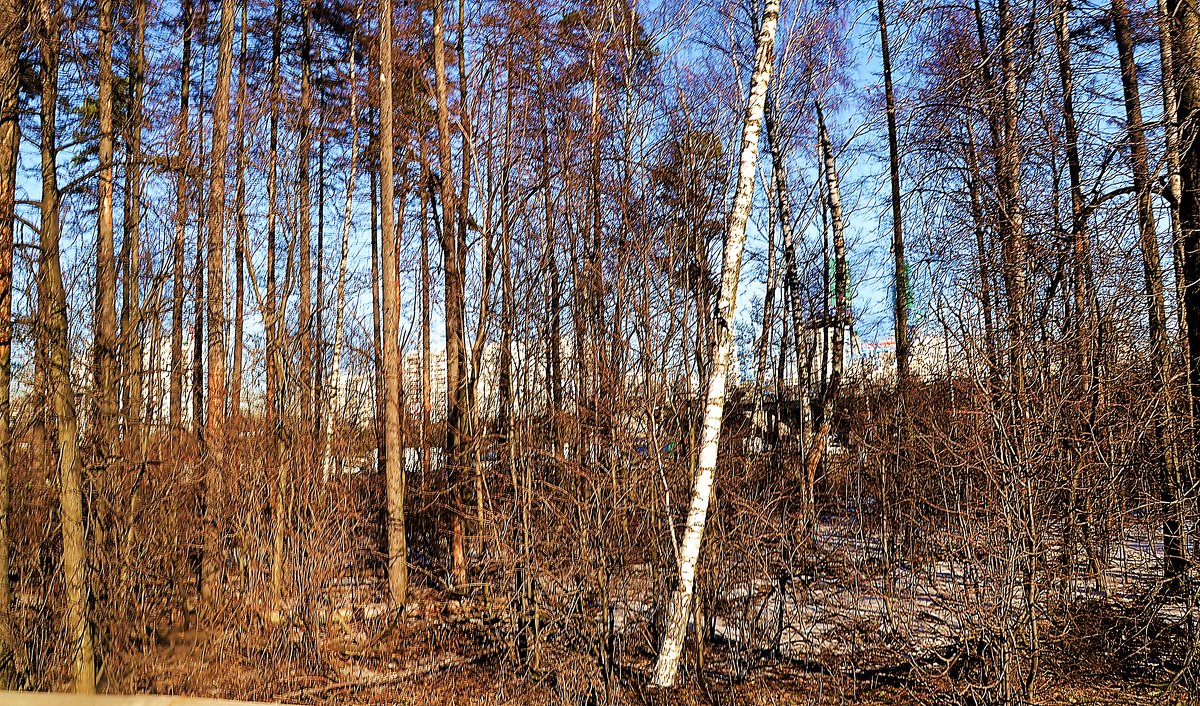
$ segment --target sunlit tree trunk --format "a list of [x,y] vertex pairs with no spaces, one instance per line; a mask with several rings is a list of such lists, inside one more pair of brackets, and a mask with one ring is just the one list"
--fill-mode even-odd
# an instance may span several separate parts
[[387,501],[388,573],[389,597],[393,607],[402,609],[407,599],[408,578],[405,527],[405,472],[400,425],[400,366],[399,335],[400,293],[397,272],[397,235],[395,227],[394,151],[392,4],[391,0],[382,0],[379,11],[380,172],[381,188],[380,200],[382,288],[381,293],[383,309],[382,348],[385,396],[385,417],[384,430],[387,465]]
[[96,247],[96,268],[94,358],[94,396],[97,412],[97,449],[102,463],[108,463],[115,453],[118,440],[118,411],[117,388],[118,381],[116,296],[117,282],[113,227],[114,173],[113,76],[112,63],[113,41],[113,0],[99,0],[97,5],[99,37],[98,47],[99,77],[97,106],[99,121],[98,225]]
[[211,600],[215,597],[222,573],[223,557],[219,528],[223,503],[225,460],[226,349],[224,343],[224,289],[225,281],[224,258],[225,164],[228,137],[234,15],[237,0],[221,0],[218,63],[213,103],[211,156],[209,165],[210,183],[207,211],[207,316],[208,322],[207,355],[207,405],[204,432],[204,469],[206,510],[204,520],[204,550],[201,579],[202,596]]
[[324,428],[322,472],[325,480],[329,479],[331,472],[331,445],[334,415],[339,413],[343,405],[343,397],[341,381],[341,360],[346,302],[346,281],[349,251],[349,240],[352,222],[354,193],[357,166],[358,138],[356,69],[356,60],[352,55],[347,59],[350,66],[348,86],[351,130],[350,155],[346,188],[345,209],[340,244],[340,253],[336,297],[336,315],[329,388],[334,398],[334,403],[324,416]]
[[237,99],[237,125],[235,219],[235,231],[234,260],[235,272],[234,323],[232,335],[232,367],[230,379],[230,398],[229,409],[236,426],[241,414],[241,397],[243,381],[244,322],[245,283],[244,278],[244,260],[248,235],[246,192],[247,149],[246,142],[248,86],[247,42],[248,36],[248,1],[241,2],[239,65],[239,79]]
[[[1172,38],[1172,25],[1168,8],[1168,0],[1157,0],[1157,18],[1163,106],[1164,152],[1167,174],[1167,187],[1172,238],[1173,267],[1174,271],[1180,338],[1186,364],[1190,368],[1191,362],[1187,358],[1187,319],[1185,313],[1184,245],[1180,219],[1181,184],[1180,179],[1180,143],[1176,78],[1177,71]],[[1186,415],[1191,415],[1190,406],[1186,406]]]
[[1164,576],[1170,589],[1177,591],[1187,564],[1184,554],[1177,500],[1181,484],[1174,426],[1170,363],[1165,304],[1159,248],[1154,211],[1151,176],[1141,108],[1133,39],[1128,8],[1123,0],[1112,0],[1112,19],[1118,52],[1125,106],[1129,146],[1136,200],[1137,218],[1144,269],[1144,291],[1148,306],[1148,326],[1155,386],[1164,398],[1156,407],[1154,421],[1162,496],[1166,512],[1163,526],[1164,544]]
[[437,109],[438,145],[443,226],[440,233],[444,257],[447,415],[444,465],[448,466],[446,475],[451,507],[450,569],[453,585],[460,586],[466,583],[465,531],[462,502],[462,472],[466,454],[463,426],[467,412],[466,407],[467,375],[465,370],[464,311],[464,273],[461,268],[465,260],[466,234],[462,230],[465,226],[465,219],[455,219],[457,196],[454,189],[445,58],[444,23],[444,0],[433,0],[433,47],[435,71],[435,98]]
[[299,263],[297,340],[300,355],[298,396],[299,418],[303,424],[312,424],[314,417],[313,381],[314,367],[312,344],[311,192],[310,163],[312,152],[312,137],[311,116],[312,108],[311,87],[312,43],[308,0],[301,0],[299,17],[301,34],[300,58],[301,68],[298,122],[298,149],[297,164],[299,189],[297,247]]
[[822,371],[824,382],[815,406],[812,441],[806,452],[804,464],[805,504],[802,515],[810,531],[816,524],[816,479],[817,471],[824,458],[830,435],[836,401],[840,390],[845,354],[846,333],[852,323],[849,299],[849,273],[844,234],[843,214],[836,160],[825,124],[822,109],[818,101],[816,108],[818,123],[820,158],[825,186],[825,197],[833,243],[834,269],[833,284],[834,306],[833,316],[827,320],[824,353],[828,361],[828,376]]
[[265,361],[267,383],[266,400],[267,416],[271,427],[276,475],[272,496],[271,610],[276,610],[281,606],[284,556],[284,541],[288,515],[290,468],[290,459],[286,457],[283,436],[285,402],[282,357],[283,318],[287,307],[281,302],[277,289],[278,249],[279,127],[280,118],[282,33],[284,17],[282,0],[275,0],[272,27],[271,54],[268,163],[267,174],[267,246],[266,284]]
[[142,172],[143,104],[145,85],[145,37],[147,18],[146,0],[137,0],[134,5],[134,33],[128,72],[129,110],[125,166],[126,190],[124,214],[123,273],[124,284],[121,318],[121,362],[124,367],[124,420],[127,437],[137,443],[136,462],[141,463],[144,444],[143,407],[145,384],[143,373],[143,349],[141,337],[142,309],[140,286],[141,272],[141,217],[143,190]]
[[184,363],[183,338],[186,325],[184,320],[185,278],[185,251],[188,216],[188,183],[190,163],[189,134],[189,109],[191,46],[193,26],[192,0],[181,0],[182,40],[182,56],[180,66],[180,99],[177,132],[177,171],[175,215],[174,221],[175,239],[172,251],[173,279],[169,421],[172,432],[177,442],[182,431]]
[[13,338],[13,282],[14,226],[17,166],[20,148],[18,76],[17,67],[26,27],[26,9],[20,0],[0,0],[0,689],[18,688],[23,641],[18,641],[11,611],[12,589],[10,581],[10,518],[12,479],[12,417],[10,403],[12,376],[11,358]]
[[680,546],[678,580],[668,602],[664,635],[653,677],[653,683],[661,688],[674,686],[688,625],[696,570],[712,492],[724,411],[728,371],[733,347],[733,325],[747,223],[752,205],[758,158],[758,145],[769,80],[772,72],[775,36],[779,13],[779,0],[767,0],[757,36],[754,66],[750,81],[749,99],[743,123],[735,198],[727,224],[713,361],[708,383],[697,467],[690,507]]
[[76,693],[94,693],[96,682],[95,653],[89,603],[89,574],[83,501],[82,470],[79,455],[76,401],[70,378],[71,358],[69,344],[67,302],[60,257],[60,196],[57,178],[57,120],[60,26],[57,6],[50,0],[40,0],[41,30],[41,157],[42,161],[41,248],[38,277],[39,296],[46,309],[40,314],[42,329],[38,345],[46,347],[54,418],[56,422],[62,544],[62,572],[66,603],[65,613],[67,648],[72,664],[72,680]]

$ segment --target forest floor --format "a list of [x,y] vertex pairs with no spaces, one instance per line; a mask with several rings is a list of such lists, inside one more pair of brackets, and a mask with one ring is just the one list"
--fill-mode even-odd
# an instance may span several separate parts
[[[386,624],[378,621],[343,622],[311,644],[301,630],[269,644],[235,646],[187,633],[158,640],[129,664],[130,682],[109,685],[112,691],[172,694],[302,704],[392,704],[410,706],[457,704],[646,704],[708,704],[724,706],[819,706],[852,703],[880,706],[974,703],[969,688],[945,674],[901,664],[883,668],[838,671],[796,658],[759,659],[735,681],[728,678],[735,656],[728,646],[708,646],[703,678],[695,678],[696,660],[692,653],[681,688],[664,694],[646,686],[653,656],[644,650],[627,650],[606,691],[593,662],[577,654],[545,651],[540,671],[514,669],[516,659],[499,646],[483,606],[468,600],[446,599],[430,590],[420,594],[403,617]],[[1162,683],[1107,671],[1105,665],[1065,664],[1047,659],[1041,675],[1038,704],[1195,704],[1180,685],[1164,690]]]

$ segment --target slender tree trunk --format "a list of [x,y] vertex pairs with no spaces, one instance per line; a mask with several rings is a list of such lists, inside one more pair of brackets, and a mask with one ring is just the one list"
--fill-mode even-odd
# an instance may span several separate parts
[[1141,109],[1133,37],[1129,19],[1129,11],[1124,0],[1111,0],[1112,19],[1118,51],[1127,122],[1128,140],[1132,168],[1145,281],[1144,290],[1148,306],[1148,325],[1155,387],[1164,398],[1156,407],[1155,429],[1162,496],[1166,510],[1163,528],[1164,542],[1164,575],[1168,589],[1177,592],[1187,565],[1183,546],[1177,498],[1181,484],[1176,447],[1171,386],[1170,358],[1161,265],[1154,212],[1151,175]]
[[218,64],[213,102],[211,157],[209,166],[210,178],[207,219],[207,304],[208,336],[207,341],[208,393],[204,439],[205,494],[204,543],[201,583],[203,598],[214,600],[222,575],[223,555],[219,530],[223,501],[223,475],[225,471],[225,441],[224,434],[226,394],[224,328],[224,250],[225,162],[228,137],[234,15],[237,0],[221,0]]
[[312,52],[309,0],[300,0],[301,57],[300,101],[298,119],[298,132],[299,152],[297,160],[299,196],[298,203],[298,227],[297,238],[299,261],[298,315],[297,334],[300,355],[299,418],[302,424],[311,425],[315,419],[313,391],[314,361],[312,347],[311,193],[310,162],[312,151],[312,134],[311,121],[312,103],[311,74]]
[[97,437],[99,458],[105,465],[115,456],[118,441],[118,404],[117,327],[116,304],[117,274],[115,257],[113,223],[114,173],[113,77],[112,62],[113,40],[113,0],[99,0],[97,5],[99,32],[98,58],[99,62],[98,102],[99,126],[98,230],[97,235],[94,358],[94,394],[97,411]]
[[[1176,84],[1176,63],[1171,36],[1171,23],[1166,0],[1157,0],[1157,12],[1164,122],[1164,157],[1166,162],[1172,242],[1173,261],[1180,336],[1186,365],[1190,368],[1190,361],[1187,357],[1187,321],[1185,313],[1184,243],[1180,222],[1180,201],[1181,193],[1180,170],[1180,154],[1177,89]],[[1186,415],[1191,416],[1190,406],[1186,406]]]
[[[384,385],[382,355],[382,313],[380,271],[379,214],[378,178],[376,169],[370,169],[371,244],[371,264],[373,340],[372,358],[373,362],[375,405],[374,429],[375,433],[377,472],[386,473],[385,443],[383,430],[384,416]],[[370,148],[378,151],[378,138],[372,138]]]
[[138,444],[136,463],[144,461],[140,456],[144,447],[143,406],[144,393],[143,348],[140,333],[142,318],[142,307],[140,291],[141,261],[142,160],[143,109],[145,65],[145,37],[147,18],[147,0],[137,0],[134,5],[135,25],[128,79],[130,104],[126,143],[126,193],[124,215],[123,274],[124,282],[121,321],[121,346],[123,350],[125,401],[124,417],[127,436]]
[[[806,383],[808,355],[805,349],[805,338],[800,334],[804,329],[799,277],[787,165],[788,156],[776,111],[774,96],[769,92],[764,114],[769,149],[772,156],[773,188],[782,235],[782,248],[784,260],[784,287],[786,315],[790,317],[790,322],[793,335],[791,340],[796,360],[796,378],[799,385],[795,394],[799,399],[807,400],[808,388]],[[789,421],[794,427],[796,438],[803,439],[808,426],[809,406],[806,401],[800,404],[794,418]],[[781,359],[787,356],[781,347]]]
[[[1179,223],[1183,246],[1183,271],[1189,388],[1190,415],[1193,421],[1200,420],[1200,138],[1200,65],[1200,18],[1196,0],[1167,0],[1173,62],[1173,82],[1176,104],[1170,123],[1175,129],[1179,154],[1178,193]],[[1190,456],[1194,455],[1198,447],[1193,436]]]
[[833,329],[827,335],[824,354],[828,359],[828,374],[817,402],[813,428],[812,442],[805,456],[806,505],[803,515],[810,531],[816,524],[816,479],[817,471],[825,456],[844,366],[846,332],[852,322],[849,301],[849,274],[844,236],[843,215],[835,157],[825,124],[822,110],[819,101],[816,106],[818,121],[820,159],[823,164],[826,204],[828,212],[834,252],[834,275],[833,279],[834,311],[832,319],[826,322],[826,330]]
[[[1074,103],[1068,6],[1066,0],[1057,0],[1054,10],[1055,35],[1059,74],[1063,98],[1063,118],[1071,198],[1071,235],[1073,266],[1072,299],[1077,350],[1076,361],[1079,387],[1085,400],[1091,401],[1093,388],[1091,354],[1096,332],[1096,309],[1092,306],[1091,283],[1092,279],[1090,243],[1086,228],[1085,205]],[[1067,508],[1068,517],[1064,525],[1063,560],[1069,571],[1074,550],[1076,532],[1083,524],[1078,490],[1086,462],[1085,450],[1079,442],[1072,442],[1074,461]],[[1084,427],[1090,414],[1083,410],[1077,437],[1086,438]]]
[[177,133],[177,170],[175,217],[175,240],[172,252],[173,264],[173,283],[170,387],[169,422],[175,441],[179,441],[182,432],[183,384],[185,369],[183,354],[183,337],[186,324],[184,320],[185,278],[185,250],[188,215],[188,183],[190,164],[189,135],[189,110],[191,42],[193,27],[192,0],[181,0],[182,36],[182,57],[180,67],[180,103]]
[[431,387],[431,349],[432,345],[431,328],[431,301],[432,279],[430,271],[429,234],[430,219],[429,206],[433,198],[432,185],[428,178],[428,166],[425,150],[425,140],[421,139],[420,160],[424,172],[420,188],[421,280],[421,422],[421,458],[422,484],[428,483],[431,478],[431,456],[433,447],[430,438],[433,397]]
[[400,370],[399,331],[400,293],[397,275],[397,236],[395,225],[393,110],[392,0],[382,0],[379,11],[380,99],[380,155],[382,251],[382,283],[383,315],[382,347],[385,393],[385,419],[384,430],[387,465],[388,561],[389,597],[394,608],[403,608],[407,599],[408,578],[405,527],[405,472],[400,425]]
[[[892,222],[892,245],[894,268],[894,292],[893,307],[897,384],[902,415],[906,403],[909,379],[908,305],[908,279],[903,237],[900,168],[899,140],[897,122],[897,111],[892,78],[891,49],[888,39],[885,6],[884,0],[877,0],[878,21],[880,30],[888,135]],[[898,442],[901,448],[906,442],[902,437]],[[900,429],[904,430],[906,426],[902,421]]]
[[10,402],[12,379],[11,357],[13,337],[13,275],[14,229],[17,165],[20,150],[18,62],[26,30],[26,9],[20,0],[0,0],[0,689],[14,689],[20,686],[20,672],[23,665],[23,640],[18,640],[11,609],[13,595],[10,580],[10,516],[12,481],[12,418]]
[[465,355],[464,328],[464,273],[460,267],[465,260],[465,232],[461,232],[455,217],[457,196],[454,189],[445,58],[444,23],[444,0],[433,0],[433,43],[442,211],[441,239],[444,256],[447,413],[444,463],[450,498],[451,552],[450,563],[452,584],[459,586],[466,584],[465,532],[462,502],[461,478],[466,452],[464,445],[463,425],[467,411],[466,406],[467,374],[464,369]]
[[[205,353],[204,340],[205,310],[205,271],[204,267],[206,244],[202,218],[196,227],[194,260],[195,264],[192,275],[193,322],[191,376],[192,429],[197,449],[202,453],[203,438],[205,389],[204,370]],[[198,160],[201,174],[205,173],[204,152],[205,131],[204,126],[204,90],[207,65],[207,53],[204,48],[207,37],[207,21],[201,24],[201,67],[199,79],[200,92],[197,109],[199,143],[198,148]],[[200,13],[207,19],[207,2]],[[204,195],[202,180],[199,190]]]
[[236,424],[240,418],[243,371],[245,283],[244,278],[244,260],[248,238],[246,191],[247,150],[246,141],[246,105],[248,98],[248,67],[247,58],[248,20],[248,1],[243,0],[241,4],[241,22],[239,60],[239,79],[237,99],[237,135],[235,217],[235,288],[232,367],[230,379],[230,412]]
[[654,685],[666,688],[674,685],[690,615],[694,582],[713,484],[724,412],[727,377],[733,346],[733,323],[747,222],[752,204],[756,176],[760,131],[772,68],[776,28],[779,14],[779,0],[767,0],[757,37],[754,67],[751,76],[749,98],[743,125],[735,200],[727,224],[716,335],[714,339],[714,361],[710,373],[694,488],[680,549],[678,581],[669,599],[664,636],[653,677]]
[[277,291],[278,251],[277,234],[278,204],[278,146],[282,37],[284,16],[282,0],[275,0],[272,36],[270,89],[272,98],[269,110],[269,137],[267,191],[267,235],[268,241],[265,308],[267,312],[265,361],[267,384],[266,403],[269,422],[272,430],[274,459],[277,469],[272,508],[271,601],[272,611],[281,608],[283,575],[285,531],[287,527],[290,469],[283,438],[284,411],[282,351],[283,319],[287,307],[279,299]]
[[[351,130],[350,155],[346,189],[345,208],[341,238],[337,288],[336,316],[329,387],[334,397],[334,404],[324,415],[323,479],[328,480],[331,473],[331,445],[334,415],[339,413],[343,405],[343,396],[341,382],[341,359],[346,300],[345,291],[349,250],[349,240],[352,222],[355,179],[357,166],[358,138],[356,62],[352,52],[348,59],[350,67],[348,87]],[[357,37],[356,31],[351,40],[352,47]]]
[[41,156],[42,160],[41,251],[38,276],[39,296],[46,307],[41,316],[43,338],[38,343],[46,349],[57,434],[62,536],[62,566],[66,603],[66,632],[72,664],[72,679],[76,693],[94,694],[96,682],[95,655],[89,604],[89,569],[83,501],[82,470],[79,455],[76,401],[70,380],[71,358],[69,345],[67,303],[60,257],[60,197],[57,180],[56,110],[58,99],[59,45],[60,39],[59,10],[52,0],[40,0],[42,32],[41,43]]

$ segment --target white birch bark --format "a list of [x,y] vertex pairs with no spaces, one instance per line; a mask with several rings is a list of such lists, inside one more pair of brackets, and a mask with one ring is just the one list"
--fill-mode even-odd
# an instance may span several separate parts
[[748,219],[751,208],[756,177],[759,139],[769,81],[773,67],[775,36],[779,13],[779,0],[767,0],[756,42],[755,60],[750,82],[750,92],[743,128],[738,178],[734,201],[726,232],[713,366],[707,386],[706,405],[694,488],[680,550],[678,582],[669,600],[664,636],[654,674],[653,684],[665,688],[674,685],[687,628],[697,565],[713,486],[719,439],[722,427],[727,377],[733,342],[733,321]]

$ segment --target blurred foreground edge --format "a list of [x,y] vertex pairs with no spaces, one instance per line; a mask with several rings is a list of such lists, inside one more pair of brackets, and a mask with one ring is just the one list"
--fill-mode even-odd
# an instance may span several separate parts
[[250,702],[219,699],[164,695],[83,695],[71,694],[0,691],[0,706],[232,706],[264,702]]

